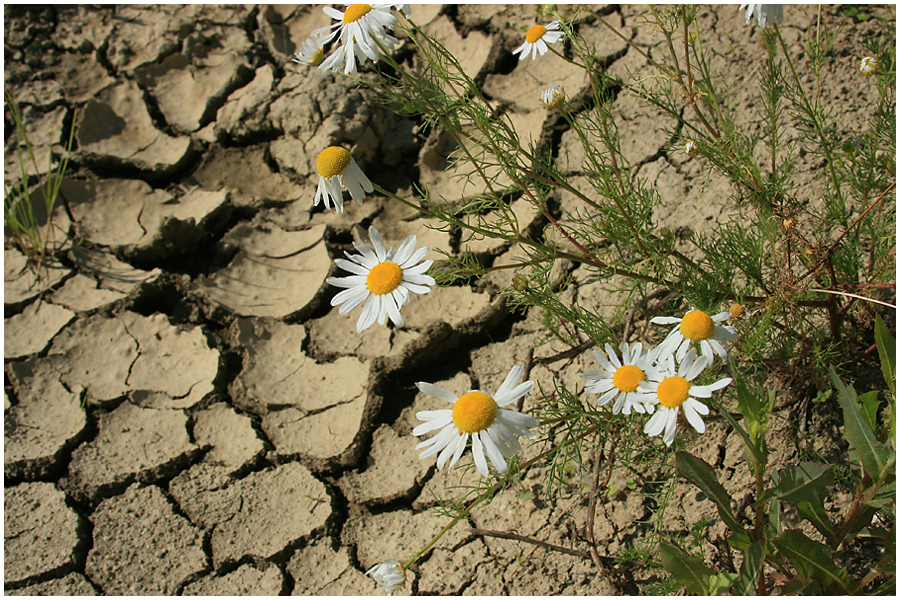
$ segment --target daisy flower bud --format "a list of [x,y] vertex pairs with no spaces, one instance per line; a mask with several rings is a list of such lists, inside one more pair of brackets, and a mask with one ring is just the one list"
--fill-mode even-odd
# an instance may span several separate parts
[[324,44],[320,33],[314,33],[312,37],[305,40],[302,45],[300,51],[294,53],[293,61],[299,63],[309,66],[317,66],[322,63],[324,56]]
[[384,587],[387,594],[392,595],[394,591],[401,589],[405,586],[406,580],[406,573],[402,566],[398,561],[391,559],[386,559],[376,565],[366,572],[366,576],[371,576],[376,582]]
[[674,357],[670,354],[659,362],[657,374],[638,384],[638,391],[650,395],[652,401],[648,406],[654,414],[645,424],[644,431],[648,436],[653,437],[662,433],[664,443],[669,447],[674,441],[680,411],[688,422],[699,434],[705,433],[705,424],[701,417],[709,414],[709,408],[695,398],[711,398],[712,392],[722,389],[732,382],[732,378],[725,378],[706,386],[690,384],[710,363],[704,356],[697,356],[696,350],[692,349],[685,355],[676,371]]
[[776,23],[780,23],[783,19],[783,8],[781,4],[743,4],[739,7],[739,11],[747,8],[746,17],[746,24],[750,23],[752,17],[756,15],[758,27],[766,28],[768,19],[773,19]]
[[416,383],[419,390],[428,395],[452,404],[452,409],[447,409],[417,412],[416,417],[424,422],[415,428],[411,434],[418,436],[437,429],[442,429],[437,435],[418,444],[415,448],[424,450],[419,457],[423,459],[439,453],[436,467],[441,470],[449,459],[449,467],[453,467],[465,451],[470,435],[472,439],[472,452],[477,469],[485,478],[490,474],[486,457],[500,473],[507,473],[507,460],[522,450],[516,436],[533,439],[537,436],[528,429],[539,426],[538,420],[531,416],[512,410],[501,408],[513,404],[529,392],[535,386],[533,381],[519,383],[524,372],[524,364],[513,367],[493,397],[480,390],[472,390],[458,397],[451,391],[431,383],[421,382]]
[[699,151],[697,144],[692,140],[687,140],[683,146],[683,152],[691,157],[693,157],[697,155]]
[[318,206],[320,199],[324,199],[326,209],[330,208],[333,202],[337,212],[343,212],[343,190],[347,190],[358,205],[362,205],[366,192],[372,192],[374,188],[372,183],[361,170],[349,151],[341,147],[331,146],[319,153],[316,162],[316,166],[319,176],[319,182],[313,204]]
[[746,308],[742,305],[738,303],[733,303],[729,309],[729,320],[734,321],[739,320],[745,316],[746,312]]
[[411,293],[427,294],[436,281],[425,273],[434,261],[421,261],[428,252],[428,247],[416,249],[416,235],[408,236],[394,253],[393,247],[387,250],[376,227],[369,227],[369,233],[374,249],[363,243],[356,243],[355,247],[361,254],[345,254],[349,260],[335,259],[335,265],[353,274],[346,277],[328,277],[325,282],[344,289],[331,300],[331,306],[341,305],[338,314],[345,315],[365,301],[365,305],[357,323],[357,331],[361,332],[376,322],[383,325],[388,317],[398,327],[404,326],[400,310],[409,300]]
[[541,101],[544,105],[546,107],[550,109],[557,109],[561,107],[565,100],[565,93],[563,88],[554,84],[547,84],[550,86],[541,93]]
[[542,57],[548,50],[547,43],[556,43],[563,37],[564,32],[560,30],[560,22],[556,20],[546,26],[538,25],[533,26],[526,32],[525,41],[523,44],[513,51],[513,55],[520,54],[519,61],[525,60],[530,51],[533,61],[539,53]]
[[876,57],[872,56],[866,56],[861,59],[858,67],[861,74],[866,77],[870,76],[876,72],[878,68],[878,61]]

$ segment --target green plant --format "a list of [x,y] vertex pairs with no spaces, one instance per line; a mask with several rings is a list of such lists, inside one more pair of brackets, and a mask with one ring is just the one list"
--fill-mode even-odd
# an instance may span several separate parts
[[19,107],[9,90],[5,90],[6,105],[16,127],[15,144],[20,176],[15,186],[5,182],[4,219],[6,228],[14,243],[27,257],[29,266],[38,274],[55,248],[54,241],[53,215],[74,141],[74,118],[63,155],[54,168],[54,157],[51,149],[47,159],[46,174],[40,184],[40,201],[33,199],[28,170],[29,164],[34,173],[41,173],[34,150],[26,132]]

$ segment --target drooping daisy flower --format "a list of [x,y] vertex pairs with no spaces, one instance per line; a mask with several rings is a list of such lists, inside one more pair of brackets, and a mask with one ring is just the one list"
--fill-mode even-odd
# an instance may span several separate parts
[[781,4],[743,4],[739,7],[739,11],[747,8],[746,17],[746,24],[750,23],[752,17],[756,15],[758,27],[766,28],[768,19],[773,19],[776,23],[780,23],[783,19],[783,8]]
[[683,147],[683,152],[693,158],[699,151],[697,144],[692,140],[687,140]]
[[322,63],[324,56],[324,43],[321,34],[314,32],[312,36],[304,41],[299,52],[294,53],[293,61],[310,66],[317,66]]
[[565,100],[565,93],[563,88],[554,84],[547,84],[550,86],[541,93],[541,101],[544,105],[546,107],[550,109],[556,109],[561,107]]
[[319,176],[317,191],[314,200],[314,205],[318,205],[320,199],[324,199],[325,209],[331,208],[332,202],[337,212],[343,212],[343,190],[346,189],[357,204],[361,206],[367,192],[372,192],[374,188],[372,182],[367,178],[351,155],[349,151],[341,147],[331,146],[319,153],[316,162],[316,166]]
[[521,53],[519,57],[520,61],[524,60],[530,51],[533,61],[538,54],[543,55],[548,51],[547,43],[556,43],[563,37],[564,32],[559,30],[560,26],[560,22],[555,20],[547,26],[537,25],[530,28],[526,33],[526,41],[519,47],[513,51],[513,55]]
[[416,248],[416,235],[411,235],[402,242],[396,252],[391,248],[387,251],[377,228],[369,227],[369,235],[375,251],[364,243],[353,243],[360,254],[344,253],[351,260],[335,259],[337,266],[353,274],[346,277],[328,277],[325,282],[338,287],[348,288],[335,295],[331,302],[332,307],[341,304],[338,314],[345,315],[365,301],[365,305],[357,323],[357,331],[361,332],[376,322],[383,325],[388,317],[399,327],[404,326],[400,310],[409,300],[409,293],[426,294],[435,283],[434,279],[425,273],[432,264],[432,260],[422,260],[428,251],[428,247]]
[[351,4],[343,13],[329,6],[323,7],[323,11],[338,22],[328,26],[315,30],[313,34],[329,32],[323,39],[324,44],[339,36],[341,44],[319,67],[322,71],[333,70],[340,70],[349,75],[357,75],[357,60],[367,58],[373,62],[377,61],[379,49],[376,40],[384,47],[390,48],[400,42],[388,33],[396,24],[396,18],[390,12],[392,4]]
[[692,343],[698,343],[702,354],[710,363],[714,361],[713,351],[723,359],[727,359],[727,352],[725,345],[728,341],[737,337],[734,327],[726,325],[717,325],[729,319],[730,312],[724,312],[711,316],[702,311],[693,308],[683,318],[671,317],[654,317],[650,322],[658,324],[678,324],[659,345],[658,350],[659,356],[675,353],[678,360],[682,360]]
[[366,572],[366,576],[371,576],[376,582],[384,587],[387,594],[392,595],[394,591],[401,589],[405,586],[406,578],[406,573],[402,566],[398,561],[391,559],[386,559],[376,565]]
[[[597,402],[598,407],[603,406],[614,399],[613,414],[630,414],[632,409],[639,413],[647,412],[646,403],[650,402],[652,397],[637,391],[639,383],[651,377],[658,377],[659,373],[653,365],[657,357],[657,348],[644,351],[640,341],[632,346],[623,342],[620,347],[622,358],[621,363],[615,350],[609,343],[605,345],[606,355],[595,349],[592,353],[602,369],[586,371],[583,376],[588,380],[584,391],[600,395]],[[654,409],[651,405],[649,413]]]
[[732,382],[731,378],[725,378],[707,386],[691,385],[691,381],[697,377],[709,363],[705,356],[698,356],[695,350],[691,349],[680,363],[676,372],[674,357],[670,354],[659,361],[659,374],[639,383],[638,387],[639,391],[650,394],[656,410],[644,425],[644,431],[648,436],[653,437],[662,433],[665,444],[669,446],[673,443],[677,427],[679,411],[682,411],[688,423],[700,434],[705,433],[705,424],[700,415],[709,415],[709,408],[695,398],[711,398],[712,392],[722,389]]
[[867,56],[862,58],[859,64],[859,69],[860,73],[864,76],[870,76],[876,72],[878,68],[878,61],[876,57],[872,56]]
[[513,367],[493,397],[480,390],[472,390],[459,397],[445,388],[421,381],[416,384],[419,390],[428,395],[452,403],[454,408],[419,412],[415,416],[424,422],[415,428],[411,434],[418,436],[437,429],[442,429],[437,435],[416,445],[416,449],[425,449],[419,456],[423,459],[438,453],[437,466],[440,470],[448,461],[451,468],[456,464],[466,448],[470,435],[472,439],[472,451],[477,469],[485,478],[490,474],[485,454],[499,473],[507,473],[506,460],[517,454],[521,448],[516,436],[533,439],[536,435],[528,430],[540,424],[534,417],[513,410],[499,408],[514,403],[530,391],[534,385],[533,381],[519,382],[524,372],[524,364]]

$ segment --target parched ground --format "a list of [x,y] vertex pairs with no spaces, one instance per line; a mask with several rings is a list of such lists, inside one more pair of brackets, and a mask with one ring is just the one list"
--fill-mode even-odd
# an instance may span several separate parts
[[[289,61],[309,32],[331,21],[317,6],[130,6],[5,9],[5,85],[21,107],[40,173],[51,149],[58,154],[74,124],[75,146],[54,220],[64,250],[38,280],[10,242],[5,245],[4,581],[7,594],[379,595],[384,592],[363,573],[382,558],[407,559],[447,523],[434,509],[437,498],[453,498],[453,486],[474,474],[436,472],[433,459],[418,460],[411,434],[417,410],[438,408],[438,402],[417,392],[414,381],[432,381],[454,390],[496,390],[511,365],[528,361],[532,378],[548,391],[556,378],[581,391],[591,354],[559,355],[571,347],[548,339],[536,313],[512,313],[500,292],[513,274],[503,270],[475,286],[438,288],[404,308],[405,326],[354,330],[359,308],[347,318],[330,306],[335,259],[374,224],[394,247],[411,233],[432,251],[460,252],[461,236],[428,229],[416,211],[371,193],[361,207],[348,200],[343,215],[314,208],[316,155],[329,144],[347,147],[372,181],[412,198],[415,184],[451,200],[468,190],[447,171],[448,140],[375,104],[341,78]],[[629,481],[615,473],[598,506],[593,538],[610,568],[599,577],[586,549],[587,503],[576,482],[553,506],[543,499],[546,468],[535,468],[443,538],[414,567],[404,594],[635,594],[656,576],[613,560],[647,532],[658,484],[650,471]],[[545,140],[586,191],[577,142],[561,121],[537,101],[546,81],[562,85],[575,97],[587,86],[585,75],[552,55],[521,63],[511,54],[526,27],[543,20],[530,5],[414,5],[413,19],[440,38],[487,93],[508,111],[521,137]],[[657,114],[624,93],[615,100],[622,146],[634,176],[647,180],[664,198],[654,218],[658,227],[706,229],[730,217],[728,184],[676,150]],[[752,89],[764,54],[758,31],[730,6],[704,9],[699,16],[705,46],[733,89],[744,125],[757,128]],[[849,130],[862,126],[858,115],[876,96],[875,86],[855,76],[863,36],[885,25],[877,19],[862,23],[826,10],[828,23],[843,24],[825,75],[824,100]],[[726,488],[746,510],[748,498],[739,442],[720,422],[712,421],[708,433],[692,442],[692,451],[720,469]],[[618,77],[647,68],[643,58],[593,20],[580,29],[595,44],[602,64]],[[684,534],[716,508],[693,488],[675,485],[665,515],[667,529]],[[662,53],[663,38],[641,23],[645,6],[593,7],[650,53]],[[613,312],[616,301],[580,266],[560,264],[575,283],[562,293],[566,299]],[[817,15],[812,7],[786,6],[782,28],[795,56]],[[517,249],[483,240],[469,246],[487,261],[508,262]],[[572,556],[523,542],[472,532],[472,528],[517,534],[578,551]],[[839,436],[833,420],[811,418],[801,424],[804,435]],[[785,411],[772,426],[773,443],[796,437],[796,424]],[[7,112],[5,167],[7,184],[19,175]],[[546,223],[517,204],[520,223],[539,228]],[[775,465],[795,460],[796,445],[784,441]],[[632,341],[649,333],[641,320],[629,328]],[[575,199],[556,198],[562,219]],[[524,411],[537,407],[539,394],[526,397]],[[525,458],[542,451],[537,443],[525,449]]]

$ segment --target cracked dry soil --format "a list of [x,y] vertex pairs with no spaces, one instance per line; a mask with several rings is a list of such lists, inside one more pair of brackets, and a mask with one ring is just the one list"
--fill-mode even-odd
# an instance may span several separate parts
[[[25,258],[7,242],[4,253],[5,296],[4,579],[7,594],[379,595],[384,592],[363,573],[383,557],[403,559],[423,546],[446,522],[433,511],[436,497],[450,498],[460,475],[435,471],[434,460],[418,460],[411,435],[417,410],[436,408],[413,384],[430,380],[451,389],[496,389],[509,367],[532,356],[531,378],[548,390],[556,378],[579,390],[591,356],[547,338],[536,313],[513,314],[500,294],[513,274],[502,269],[476,285],[434,289],[405,308],[406,328],[374,327],[358,335],[355,314],[344,318],[331,308],[333,259],[374,224],[394,246],[411,233],[433,250],[461,251],[460,235],[430,230],[414,211],[375,195],[339,214],[313,207],[316,154],[328,145],[344,145],[374,182],[412,197],[415,184],[451,200],[473,190],[447,169],[448,139],[369,101],[340,78],[290,62],[290,56],[311,31],[330,22],[318,6],[133,6],[5,7],[5,82],[20,104],[36,157],[60,152],[70,127],[75,126],[75,147],[53,220],[64,250],[38,281],[25,266]],[[405,594],[629,594],[652,575],[624,565],[599,578],[590,559],[472,532],[471,528],[508,531],[584,552],[586,503],[576,483],[553,507],[541,500],[546,470],[537,467],[444,537],[412,570]],[[523,139],[539,139],[570,165],[575,185],[584,185],[578,142],[560,119],[537,103],[544,82],[554,81],[575,97],[587,87],[585,75],[551,56],[519,63],[512,54],[525,27],[540,19],[530,5],[413,5],[413,17],[455,53],[486,94],[505,108]],[[655,216],[658,227],[707,229],[728,217],[728,184],[677,152],[654,112],[622,93],[615,101],[624,153],[637,177],[645,178],[665,199]],[[730,6],[705,8],[699,16],[713,60],[732,85],[747,128],[758,127],[750,93],[763,52],[757,32]],[[601,555],[612,557],[646,532],[655,473],[648,472],[631,489],[621,480],[599,504],[594,533]],[[858,39],[877,25],[851,22],[840,33],[823,100],[853,129],[856,112],[875,90],[851,83]],[[739,445],[722,423],[714,422],[691,449],[724,472],[725,487],[739,500],[746,492]],[[612,75],[645,70],[643,58],[590,19],[580,27]],[[666,528],[683,534],[716,508],[687,484],[677,485],[667,511]],[[641,25],[642,6],[601,5],[595,8],[651,54],[662,52],[662,39]],[[558,265],[574,282],[561,295],[596,308],[616,303],[581,266]],[[815,9],[786,7],[783,31],[790,50],[799,55]],[[789,415],[781,414],[772,432],[781,465],[794,459]],[[488,240],[468,244],[483,260],[500,264],[517,253],[510,245]],[[7,114],[5,172],[8,184],[19,175]],[[521,224],[537,232],[545,224],[522,204],[513,203]],[[826,442],[839,436],[832,420],[811,420]],[[553,198],[558,218],[575,209],[573,197]],[[526,412],[539,402],[534,392],[524,399]],[[800,160],[800,175],[818,167]]]

